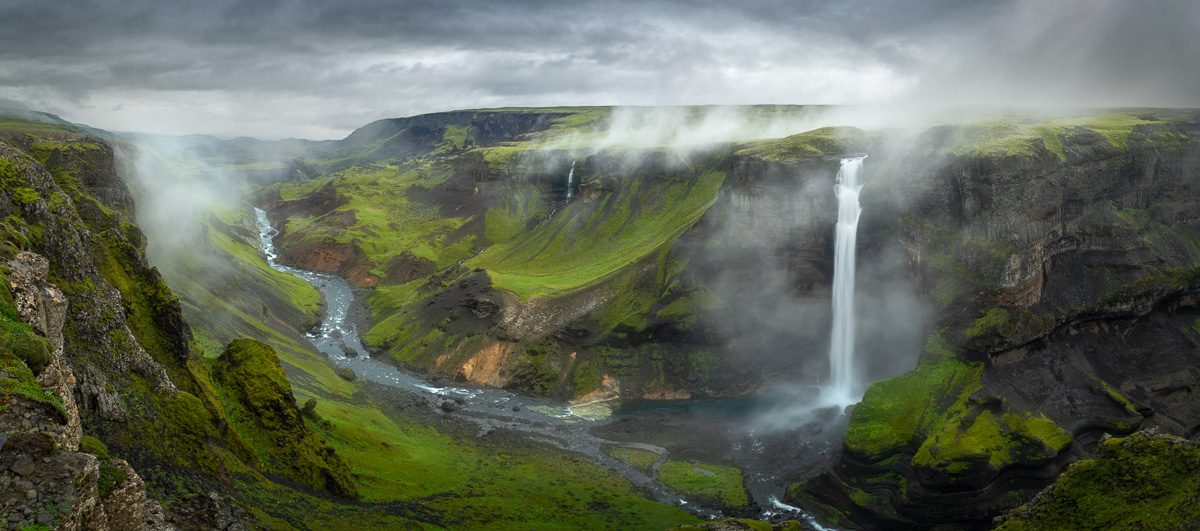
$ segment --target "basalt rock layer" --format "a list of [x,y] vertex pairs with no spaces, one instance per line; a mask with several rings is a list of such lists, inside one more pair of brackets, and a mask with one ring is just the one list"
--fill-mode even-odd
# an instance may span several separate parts
[[[913,373],[874,385],[853,413],[840,463],[833,469],[791,490],[794,500],[825,509],[824,516],[850,527],[990,526],[993,517],[1040,491],[1068,462],[1093,454],[1101,436],[1152,428],[1192,438],[1200,424],[1196,364],[1200,359],[1197,297],[1200,293],[1200,219],[1196,215],[1196,198],[1200,196],[1200,129],[1194,113],[1165,113],[1141,117],[1156,122],[1133,125],[1124,136],[1098,126],[1069,128],[1049,138],[1035,138],[1022,149],[1005,148],[984,152],[954,152],[954,138],[964,132],[935,128],[916,141],[944,160],[934,172],[922,173],[919,165],[896,161],[895,209],[866,209],[864,214],[895,212],[922,286],[935,308],[931,334],[920,366]],[[929,397],[922,407],[908,409],[895,405],[914,395]]]
[[279,241],[285,260],[307,266],[332,245],[340,251],[329,270],[369,272],[372,327],[365,337],[368,347],[397,361],[444,375],[538,394],[577,398],[615,386],[624,398],[682,398],[747,393],[780,375],[815,384],[825,375],[835,206],[831,192],[840,157],[867,154],[859,238],[861,314],[860,355],[873,378],[901,373],[915,362],[904,353],[922,351],[916,370],[873,386],[854,410],[839,465],[789,492],[794,500],[845,526],[929,527],[947,523],[978,527],[1042,489],[1068,463],[1091,454],[1099,437],[1151,427],[1192,437],[1200,422],[1196,405],[1196,272],[1200,262],[1200,128],[1195,111],[1121,109],[1047,117],[986,119],[887,133],[828,127],[783,138],[679,149],[668,146],[607,147],[587,144],[591,129],[604,130],[605,111],[569,111],[500,141],[469,141],[477,131],[443,127],[416,151],[269,189],[262,196],[283,236]]

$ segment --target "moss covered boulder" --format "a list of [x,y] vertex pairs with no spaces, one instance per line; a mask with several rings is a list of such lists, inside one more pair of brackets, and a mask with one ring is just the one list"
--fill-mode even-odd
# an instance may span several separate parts
[[245,339],[232,341],[222,354],[212,362],[213,376],[222,402],[235,429],[256,453],[261,470],[268,476],[280,476],[316,489],[326,490],[340,496],[354,498],[357,494],[346,465],[314,430],[307,425],[273,348],[257,341]]
[[1008,514],[997,529],[1011,531],[1058,529],[1200,529],[1200,444],[1170,435],[1140,432],[1124,438],[1110,438],[1100,442],[1100,457],[1078,462],[1070,466],[1053,485],[1026,504]]

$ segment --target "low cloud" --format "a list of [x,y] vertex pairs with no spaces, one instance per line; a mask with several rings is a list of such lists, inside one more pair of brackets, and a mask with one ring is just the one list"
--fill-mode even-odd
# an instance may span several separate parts
[[309,0],[258,2],[231,0],[177,4],[146,0],[46,2],[19,0],[0,5],[6,30],[0,38],[0,96],[106,129],[168,133],[207,133],[225,136],[336,138],[374,119],[452,109],[518,105],[846,104],[1079,105],[1200,105],[1199,38],[1200,5],[1185,0],[1125,1],[974,1],[922,0],[900,4],[875,0],[790,2],[587,1],[573,3],[360,0],[331,4]]

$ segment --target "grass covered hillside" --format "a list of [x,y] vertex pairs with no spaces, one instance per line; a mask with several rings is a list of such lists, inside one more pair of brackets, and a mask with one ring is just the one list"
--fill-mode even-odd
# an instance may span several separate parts
[[[4,214],[5,260],[20,248],[35,251],[49,258],[50,281],[62,288],[69,306],[64,332],[68,361],[77,374],[85,451],[101,457],[103,477],[99,478],[102,497],[129,479],[114,462],[126,458],[145,482],[145,493],[162,504],[167,520],[181,526],[206,525],[218,517],[258,528],[481,528],[503,520],[516,527],[535,527],[553,521],[594,528],[616,521],[629,528],[659,529],[695,521],[682,510],[650,501],[628,482],[577,457],[538,446],[475,438],[428,412],[406,411],[334,373],[332,366],[302,343],[301,333],[318,316],[319,298],[311,286],[266,267],[247,217],[248,205],[214,204],[171,246],[156,247],[148,262],[145,236],[134,222],[146,190],[130,193],[118,173],[136,171],[114,152],[111,143],[70,128],[38,123],[0,130],[0,214]],[[53,347],[5,308],[0,297],[0,338],[9,346],[5,371],[17,378],[0,389],[4,403],[44,404],[48,415],[68,421],[62,400],[36,381]],[[76,508],[68,504],[50,518],[70,518]],[[137,146],[119,145],[122,155],[136,151]],[[179,299],[167,285],[179,286]],[[190,221],[177,217],[181,229]]]
[[[275,185],[260,195],[281,228],[285,259],[304,267],[339,272],[370,291],[370,347],[404,364],[472,381],[558,397],[608,396],[617,388],[626,397],[678,397],[743,392],[770,376],[739,370],[755,352],[800,348],[800,358],[816,358],[828,326],[817,307],[827,308],[833,207],[828,191],[841,156],[869,153],[860,244],[863,264],[895,252],[908,265],[886,274],[911,279],[925,311],[921,361],[914,371],[874,385],[852,415],[840,466],[789,490],[793,499],[851,525],[983,522],[1025,500],[1067,463],[1087,454],[1102,432],[1129,433],[1148,424],[1183,433],[1198,417],[1184,396],[1161,397],[1151,381],[1181,379],[1169,367],[1189,364],[1195,343],[1190,300],[1200,248],[1194,215],[1197,131],[1194,110],[1129,109],[1035,113],[984,113],[944,123],[871,131],[825,128],[730,137],[696,150],[705,114],[691,109],[678,116],[693,129],[663,134],[653,118],[591,108],[473,111],[436,126],[436,114],[408,121],[428,126],[421,149],[339,168],[314,179]],[[1165,329],[1136,347],[1154,360],[1142,374],[1124,372],[1120,343],[1109,336],[1122,318]],[[770,315],[817,316],[774,330]],[[791,362],[794,374],[821,374],[822,366]],[[1057,373],[1068,382],[1027,385]],[[929,507],[950,498],[961,501],[932,512]]]
[[[379,122],[359,130],[342,142],[348,146],[370,146],[371,134],[389,142],[421,132],[420,148],[339,169],[344,158],[315,158],[307,162],[334,170],[318,179],[278,184],[261,193],[283,234],[279,240],[284,261],[307,268],[341,273],[357,285],[370,288],[372,326],[366,336],[369,345],[401,362],[435,372],[536,393],[575,398],[595,390],[603,377],[616,378],[631,396],[659,393],[702,394],[743,382],[717,382],[717,343],[711,323],[700,312],[721,307],[721,300],[689,277],[687,265],[701,249],[682,241],[718,204],[727,181],[732,149],[706,144],[712,138],[685,135],[686,127],[705,127],[712,114],[704,108],[644,109],[630,115],[604,107],[467,111]],[[745,137],[754,138],[779,119],[799,120],[815,112],[803,107],[754,107],[740,118]],[[824,151],[804,155],[812,161],[841,151],[840,141],[822,139]],[[658,328],[675,330],[673,342],[654,339]],[[610,130],[617,125],[643,132],[627,135]],[[816,138],[795,141],[817,145]]]
[[[883,191],[904,199],[894,222],[908,247],[934,320],[917,367],[909,373],[873,384],[852,412],[841,459],[835,468],[788,490],[794,500],[819,511],[832,522],[861,526],[949,524],[987,528],[995,515],[1030,500],[1069,462],[1115,447],[1096,444],[1105,434],[1123,435],[1151,427],[1187,435],[1200,417],[1190,392],[1176,393],[1172,385],[1191,385],[1178,368],[1193,365],[1199,337],[1191,324],[1200,313],[1194,303],[1200,262],[1200,227],[1191,213],[1199,186],[1200,140],[1196,111],[1120,109],[1029,120],[1014,117],[930,128],[907,139],[909,155],[890,159]],[[1129,440],[1128,449],[1168,448]],[[1106,458],[1067,469],[1108,466]],[[1090,526],[1063,523],[1046,528]]]
[[[616,521],[631,529],[662,529],[696,520],[687,513],[649,500],[623,478],[564,452],[505,437],[474,438],[474,431],[419,408],[396,406],[407,398],[383,394],[381,389],[337,375],[329,361],[308,346],[303,334],[318,322],[320,296],[310,284],[270,268],[260,250],[250,204],[228,200],[237,195],[206,195],[204,203],[191,205],[194,220],[183,220],[154,235],[171,239],[153,246],[150,258],[179,293],[183,311],[212,367],[217,400],[227,405],[228,423],[246,427],[247,464],[287,474],[291,482],[267,483],[237,479],[232,490],[259,526],[281,526],[384,529],[399,527],[448,527],[452,529],[481,529],[499,520],[521,528],[558,520],[579,527],[598,527]],[[209,159],[191,168],[161,161],[140,163],[139,168],[172,166],[186,184],[231,170]],[[295,488],[293,482],[355,495],[359,501],[348,503]],[[136,175],[139,201],[154,201],[156,190],[152,175]],[[271,429],[298,423],[301,428],[280,448]],[[185,161],[194,153],[163,149],[151,152],[152,156]],[[329,446],[307,447],[307,440]],[[261,342],[245,342],[238,338],[256,338]]]

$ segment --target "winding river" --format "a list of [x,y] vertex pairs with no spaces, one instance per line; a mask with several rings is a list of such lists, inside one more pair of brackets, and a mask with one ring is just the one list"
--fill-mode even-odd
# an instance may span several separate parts
[[[290,267],[279,263],[273,239],[279,233],[273,227],[265,211],[255,207],[254,212],[262,250],[271,268],[298,277],[317,287],[325,301],[324,314],[320,327],[306,335],[312,345],[338,366],[350,368],[363,380],[401,390],[425,398],[431,407],[451,410],[461,418],[475,424],[482,434],[497,429],[512,430],[568,451],[584,454],[598,464],[621,474],[636,485],[650,492],[657,501],[678,505],[699,516],[712,519],[723,517],[721,513],[689,501],[643,472],[620,460],[611,457],[601,450],[603,446],[623,446],[656,452],[661,463],[668,452],[664,447],[638,442],[619,442],[595,436],[588,430],[611,420],[589,414],[586,408],[527,397],[499,389],[483,387],[440,387],[385,362],[373,358],[363,344],[357,327],[350,315],[355,293],[346,280],[337,276]],[[768,487],[769,474],[747,472],[748,487],[756,502],[765,509],[763,517],[782,515],[803,520],[815,529],[823,529],[812,516],[800,509],[778,502],[778,487]],[[746,453],[762,455],[766,453],[751,440]]]

